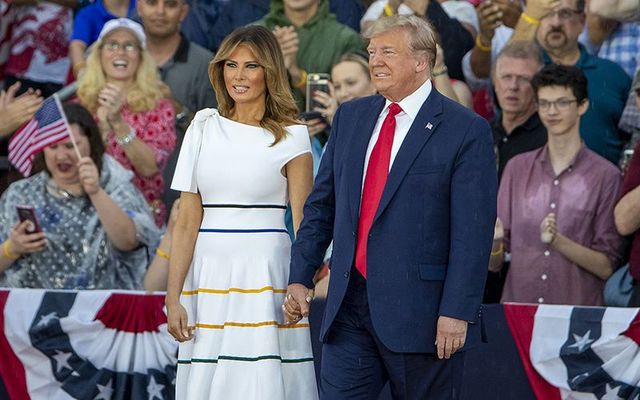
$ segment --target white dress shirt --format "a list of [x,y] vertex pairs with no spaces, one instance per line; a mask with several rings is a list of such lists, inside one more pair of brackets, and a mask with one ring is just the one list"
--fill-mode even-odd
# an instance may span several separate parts
[[[423,84],[417,90],[397,103],[403,110],[396,115],[396,127],[390,156],[389,169],[390,171],[397,154],[404,140],[420,109],[432,90],[432,85],[429,79]],[[362,185],[363,187],[368,167],[369,160],[374,147],[378,139],[383,122],[389,111],[389,106],[392,102],[387,99],[384,107],[378,118],[368,145],[366,153],[363,174]]]

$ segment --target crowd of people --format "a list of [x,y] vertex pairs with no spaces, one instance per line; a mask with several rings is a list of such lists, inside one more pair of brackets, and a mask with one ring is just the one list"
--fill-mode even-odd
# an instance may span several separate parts
[[[442,394],[436,383],[456,381],[461,368],[439,372],[441,358],[464,362],[462,352],[480,340],[481,303],[514,302],[548,304],[640,306],[640,5],[637,0],[82,0],[0,0],[0,287],[63,289],[141,289],[166,292],[169,332],[180,342],[177,397],[201,398],[259,392],[259,386],[242,382],[245,375],[270,377],[269,398],[315,398],[317,391],[308,336],[306,321],[313,296],[328,296],[322,331],[326,364],[320,378],[322,398],[375,394],[381,381],[390,379],[393,393]],[[8,161],[9,141],[51,95],[61,98],[70,136],[46,147],[35,157],[32,175],[22,177]],[[224,361],[245,353],[247,342],[255,354],[279,358],[277,364],[242,366]],[[605,285],[613,277],[632,286],[624,292],[605,297]],[[396,368],[409,360],[415,371],[431,371],[428,377]],[[227,326],[260,329],[232,331]]]
[[[627,267],[634,283],[640,281],[640,151],[634,151],[640,142],[640,5],[631,0],[530,0],[526,1],[490,0],[379,0],[258,0],[249,2],[188,0],[0,1],[0,79],[3,88],[0,98],[0,239],[3,244],[0,279],[2,286],[60,288],[129,288],[165,290],[179,192],[169,188],[186,131],[198,111],[228,104],[209,84],[210,63],[225,37],[239,26],[261,25],[274,34],[283,57],[288,86],[298,109],[289,116],[308,127],[315,176],[340,105],[376,93],[363,32],[377,20],[392,15],[415,15],[430,22],[438,34],[436,58],[430,76],[434,89],[491,121],[500,186],[497,218],[484,302],[508,301],[565,304],[604,305],[603,286],[618,268]],[[64,106],[68,121],[82,151],[75,155],[68,140],[45,149],[31,177],[20,177],[7,161],[8,143],[14,133],[33,116],[44,100],[67,85],[78,88]],[[17,204],[34,206],[42,231],[29,232],[15,211]],[[327,74],[331,79],[325,91],[305,92],[311,74]],[[295,218],[287,213],[290,232]],[[639,306],[637,294],[630,304]]]

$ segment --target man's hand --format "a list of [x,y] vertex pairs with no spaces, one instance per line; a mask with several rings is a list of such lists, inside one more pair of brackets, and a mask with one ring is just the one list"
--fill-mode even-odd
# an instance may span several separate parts
[[548,14],[555,8],[560,6],[560,0],[528,0],[524,12],[529,16],[535,19],[540,20]]
[[503,12],[501,7],[497,4],[490,1],[486,1],[479,4],[476,10],[479,22],[479,40],[484,44],[490,46],[495,33],[496,28],[502,25]]
[[423,17],[425,16],[430,2],[430,0],[404,0],[402,3],[404,4],[412,10],[417,15]]
[[444,316],[440,316],[437,323],[436,344],[438,358],[442,359],[443,358],[448,359],[458,350],[463,347],[466,339],[468,322]]
[[23,94],[17,97],[15,96],[21,85],[18,81],[6,90],[0,91],[0,137],[13,133],[16,130],[25,122],[32,118],[35,113],[40,107],[43,100],[39,91],[34,91],[30,89]]
[[274,35],[275,35],[284,57],[285,66],[289,72],[298,69],[297,62],[297,55],[299,48],[299,41],[297,33],[294,26],[288,26],[282,27],[276,26],[273,31]]
[[541,242],[545,244],[549,244],[552,243],[556,236],[557,232],[557,227],[555,215],[554,213],[549,213],[543,220],[540,226]]
[[292,323],[296,323],[304,317],[308,317],[309,313],[310,304],[313,299],[314,291],[299,283],[289,284],[284,302],[282,306],[285,318],[285,323],[289,324]]

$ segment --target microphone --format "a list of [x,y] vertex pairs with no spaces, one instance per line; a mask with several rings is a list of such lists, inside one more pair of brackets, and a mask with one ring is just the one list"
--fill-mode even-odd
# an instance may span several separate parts
[[74,82],[70,84],[65,86],[55,93],[58,97],[60,101],[64,101],[71,97],[76,93],[78,86],[78,85],[77,81],[74,81]]

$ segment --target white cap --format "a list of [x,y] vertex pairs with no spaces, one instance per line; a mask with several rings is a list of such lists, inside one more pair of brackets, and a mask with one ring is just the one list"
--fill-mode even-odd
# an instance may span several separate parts
[[100,40],[113,31],[117,29],[127,29],[131,31],[138,40],[142,48],[146,50],[146,37],[142,25],[130,19],[126,18],[118,18],[116,19],[112,19],[105,23],[99,35],[98,40]]

